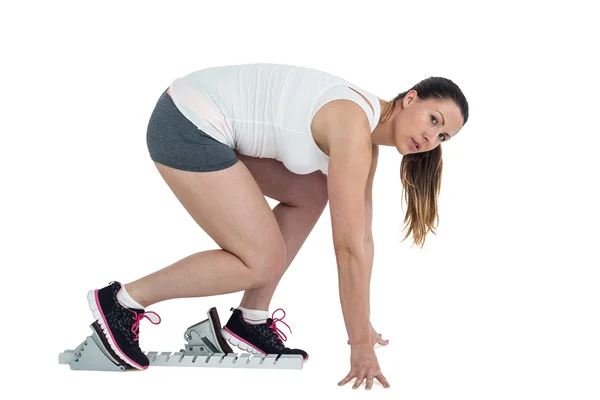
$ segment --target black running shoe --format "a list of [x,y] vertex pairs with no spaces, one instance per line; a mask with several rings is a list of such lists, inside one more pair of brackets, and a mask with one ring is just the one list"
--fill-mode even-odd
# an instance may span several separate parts
[[[94,317],[100,326],[105,337],[113,351],[125,362],[131,366],[138,369],[143,370],[147,369],[149,364],[149,360],[139,347],[139,323],[144,317],[149,319],[154,324],[160,324],[160,316],[153,312],[146,312],[142,309],[136,309],[124,307],[117,299],[117,294],[121,288],[120,282],[111,282],[108,286],[101,289],[90,290],[88,294],[88,303]],[[154,322],[145,314],[153,313],[159,318],[158,322]]]
[[[248,322],[244,319],[242,311],[238,309],[230,308],[233,313],[225,326],[221,330],[221,335],[228,341],[242,350],[247,351],[255,355],[284,354],[297,354],[302,355],[304,361],[308,361],[308,355],[304,350],[287,348],[283,343],[288,338],[276,326],[276,322],[281,322],[289,328],[289,326],[281,320],[285,317],[285,310],[279,309],[272,313],[272,318],[268,318],[266,323],[258,324],[253,324]],[[278,310],[283,311],[284,315],[280,318],[273,318],[275,314]]]

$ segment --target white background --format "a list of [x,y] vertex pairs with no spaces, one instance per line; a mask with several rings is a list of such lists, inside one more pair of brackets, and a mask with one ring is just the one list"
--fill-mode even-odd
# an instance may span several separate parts
[[[314,395],[406,399],[598,399],[600,395],[600,354],[598,224],[599,66],[597,61],[599,29],[590,2],[509,1],[477,3],[400,1],[210,1],[5,2],[0,11],[2,41],[1,168],[2,361],[4,392],[68,398],[232,398],[301,397]],[[86,292],[115,280],[130,282],[193,253],[216,246],[179,205],[149,159],[145,138],[147,121],[160,94],[174,78],[208,66],[268,61],[321,69],[349,80],[386,100],[432,74],[450,78],[462,88],[470,104],[471,118],[457,137],[444,146],[444,167],[438,236],[430,236],[423,250],[400,242],[403,213],[400,205],[399,154],[392,148],[382,148],[374,189],[375,260],[372,287],[372,323],[391,343],[375,351],[392,388],[376,385],[371,392],[335,386],[349,371],[349,348],[339,303],[335,258],[331,244],[328,208],[277,289],[271,308],[284,307],[291,330],[286,345],[307,349],[311,358],[301,371],[165,368],[130,373],[80,372],[58,364],[58,353],[76,347],[91,331]],[[216,305],[224,321],[241,299],[241,292],[208,298],[171,300],[149,307],[163,317],[161,326],[142,321],[141,345],[144,351],[179,351],[185,328],[205,318],[207,309]]]

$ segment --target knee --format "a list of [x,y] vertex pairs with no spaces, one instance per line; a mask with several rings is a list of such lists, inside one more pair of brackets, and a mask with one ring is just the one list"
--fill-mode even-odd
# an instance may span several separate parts
[[247,263],[252,272],[252,279],[255,286],[262,286],[279,277],[285,270],[287,259],[287,250],[282,236],[281,236],[275,240],[271,240],[268,245],[258,246],[256,253]]

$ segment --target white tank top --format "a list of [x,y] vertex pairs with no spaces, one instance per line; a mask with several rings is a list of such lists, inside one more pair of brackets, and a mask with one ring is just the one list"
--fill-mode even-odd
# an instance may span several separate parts
[[[306,174],[319,170],[327,174],[329,157],[319,149],[312,135],[310,126],[315,113],[327,102],[337,99],[346,99],[356,102],[366,112],[372,133],[378,123],[381,109],[378,97],[337,76],[310,68],[277,64],[247,64],[206,68],[173,80],[168,90],[176,106],[184,116],[205,133],[245,155],[279,160],[293,173]],[[358,91],[369,100],[369,104],[354,90]]]

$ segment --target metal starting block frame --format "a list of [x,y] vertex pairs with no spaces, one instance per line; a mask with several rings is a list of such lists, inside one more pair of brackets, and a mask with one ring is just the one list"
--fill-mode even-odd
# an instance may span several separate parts
[[[289,369],[302,369],[304,361],[302,355],[274,354],[259,356],[248,353],[234,353],[228,344],[220,335],[220,323],[215,307],[207,311],[208,318],[188,328],[183,335],[186,342],[185,348],[177,352],[160,352],[151,351],[145,353],[149,360],[149,366],[184,367],[233,368]],[[77,347],[73,350],[66,350],[59,354],[59,364],[68,364],[72,370],[113,371],[124,371],[134,369],[118,357],[107,342],[97,320],[90,325],[93,332]]]

